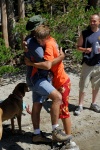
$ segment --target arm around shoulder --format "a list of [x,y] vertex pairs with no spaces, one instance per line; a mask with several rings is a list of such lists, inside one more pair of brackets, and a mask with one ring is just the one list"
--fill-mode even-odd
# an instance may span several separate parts
[[42,62],[34,63],[34,67],[39,68],[39,69],[50,70],[52,66],[52,62],[50,61],[46,61]]

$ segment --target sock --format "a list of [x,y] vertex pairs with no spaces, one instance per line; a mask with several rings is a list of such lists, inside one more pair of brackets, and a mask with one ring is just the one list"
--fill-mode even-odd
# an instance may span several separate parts
[[52,130],[53,130],[59,126],[59,124],[54,124],[56,125],[52,125]]
[[34,132],[34,134],[40,134],[40,129],[35,129]]
[[82,104],[79,105],[82,109],[83,105]]

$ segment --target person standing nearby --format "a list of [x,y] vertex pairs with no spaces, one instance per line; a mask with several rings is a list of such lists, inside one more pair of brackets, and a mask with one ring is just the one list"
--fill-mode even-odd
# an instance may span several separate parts
[[78,40],[77,47],[77,49],[83,53],[82,65],[82,69],[80,78],[79,87],[79,104],[74,113],[76,114],[74,115],[79,115],[83,109],[83,103],[85,94],[87,90],[87,88],[90,82],[91,82],[92,86],[92,102],[90,106],[90,109],[98,113],[100,113],[100,106],[96,103],[100,86],[100,31],[99,27],[100,23],[100,18],[98,14],[94,14],[90,16],[90,24],[88,28],[82,32]]

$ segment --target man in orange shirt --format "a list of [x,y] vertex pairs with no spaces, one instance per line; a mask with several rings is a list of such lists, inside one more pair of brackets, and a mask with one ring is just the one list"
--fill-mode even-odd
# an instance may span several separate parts
[[[61,62],[51,67],[51,70],[53,74],[53,77],[52,82],[53,86],[61,92],[63,99],[62,97],[63,102],[60,107],[60,116],[59,116],[62,120],[63,121],[64,129],[67,135],[69,134],[70,136],[71,132],[71,124],[70,115],[68,109],[68,104],[70,88],[70,80],[64,69],[64,64],[63,66],[62,60]],[[53,59],[59,56],[59,53],[58,46],[55,40],[50,35],[50,31],[48,27],[43,25],[40,25],[40,26],[36,28],[35,33],[36,38],[38,42],[39,42],[41,46],[45,47],[44,58],[44,59],[48,61],[49,60],[52,64]],[[40,65],[41,65],[45,62],[41,62]],[[47,64],[45,60],[46,66]]]

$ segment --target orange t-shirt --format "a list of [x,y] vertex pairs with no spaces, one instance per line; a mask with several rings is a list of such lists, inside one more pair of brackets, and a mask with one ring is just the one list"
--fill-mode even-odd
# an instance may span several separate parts
[[[64,69],[64,66],[62,62],[61,62],[57,64],[52,67],[51,70],[52,71],[54,76],[52,82],[55,88],[59,89],[67,80],[68,79],[70,78],[68,76]],[[59,56],[59,53],[58,46],[54,38],[50,37],[46,42],[44,55],[44,59],[46,60],[53,61],[53,59]]]

